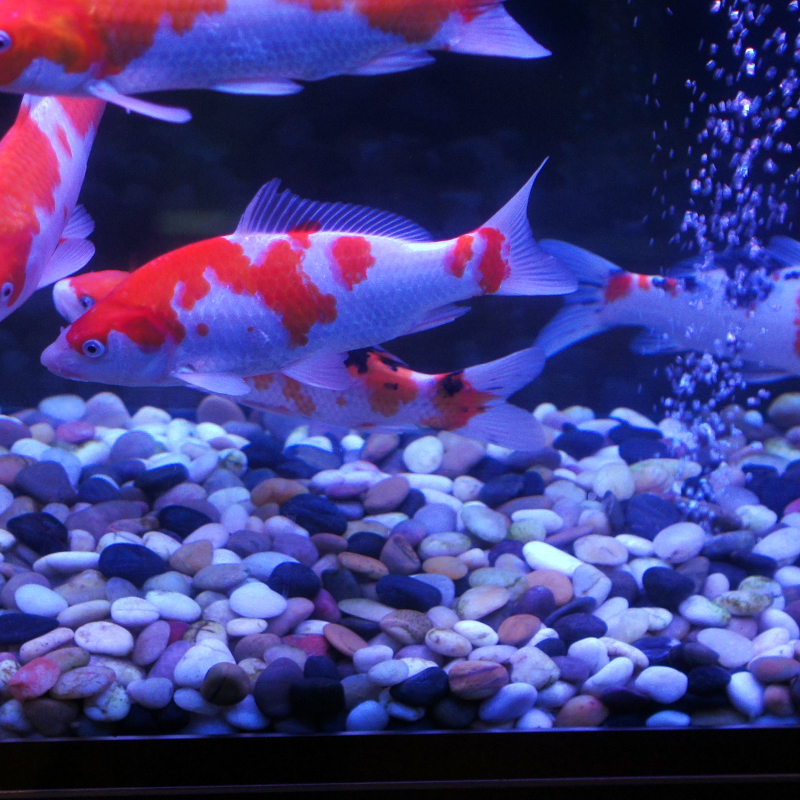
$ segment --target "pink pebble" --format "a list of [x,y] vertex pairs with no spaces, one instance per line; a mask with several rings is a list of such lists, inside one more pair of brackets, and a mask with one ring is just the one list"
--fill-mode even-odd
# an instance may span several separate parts
[[58,680],[61,673],[59,665],[54,661],[46,657],[41,657],[32,660],[17,670],[8,681],[8,688],[14,698],[20,702],[42,696],[53,687]]
[[312,614],[312,618],[329,622],[337,622],[343,617],[336,601],[330,593],[323,588],[319,590],[314,600],[314,610]]
[[10,660],[14,661],[18,663],[19,659],[18,655],[11,652],[0,652],[0,661]]
[[195,643],[184,641],[177,641],[167,647],[150,670],[148,678],[162,677],[173,680],[175,667],[185,654]]
[[168,623],[170,627],[170,636],[168,642],[170,644],[181,640],[184,634],[189,627],[188,623],[175,620],[169,620]]
[[95,434],[95,428],[93,424],[82,421],[74,421],[60,424],[56,430],[56,436],[58,440],[68,443],[74,444],[78,444],[92,439]]
[[784,509],[783,514],[784,516],[792,513],[800,511],[800,497],[787,505]]
[[324,636],[317,634],[294,634],[282,637],[282,642],[287,645],[301,649],[309,656],[326,656],[330,653],[328,643]]

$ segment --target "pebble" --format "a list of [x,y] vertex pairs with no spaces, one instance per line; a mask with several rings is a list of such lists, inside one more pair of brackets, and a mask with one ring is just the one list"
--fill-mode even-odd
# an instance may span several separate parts
[[405,465],[410,472],[415,473],[429,474],[435,472],[442,463],[444,455],[444,447],[440,439],[434,436],[424,436],[415,440],[404,449],[402,458]]
[[230,606],[233,611],[241,616],[265,619],[271,619],[280,615],[287,607],[286,599],[259,581],[253,581],[237,588],[230,594]]
[[503,666],[495,663],[475,660],[476,661],[457,662],[447,673],[450,691],[457,697],[466,700],[481,700],[493,696],[504,686],[509,683],[509,674]]
[[478,711],[478,717],[485,722],[494,723],[510,721],[517,719],[530,711],[537,699],[538,693],[534,687],[526,683],[512,683],[501,688],[494,696],[483,701],[480,705]]
[[707,628],[698,632],[697,641],[717,653],[720,665],[724,667],[735,668],[742,666],[751,660],[755,654],[754,646],[750,640],[738,633],[720,628]]
[[654,552],[656,556],[672,564],[683,564],[701,553],[706,539],[705,531],[697,524],[689,522],[679,522],[662,529],[653,539]]
[[657,702],[667,705],[675,702],[685,695],[688,685],[688,678],[684,673],[670,667],[662,666],[652,666],[643,670],[634,681],[634,687]]

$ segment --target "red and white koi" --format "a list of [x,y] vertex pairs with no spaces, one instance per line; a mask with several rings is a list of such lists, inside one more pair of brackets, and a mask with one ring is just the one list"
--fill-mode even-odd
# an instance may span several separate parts
[[0,142],[0,319],[4,319],[24,302],[37,289],[48,285],[82,268],[94,254],[94,246],[85,238],[93,231],[93,223],[85,209],[76,205],[94,138],[105,104],[101,100],[55,97],[37,97],[25,95],[15,122]]
[[408,70],[431,62],[430,49],[534,59],[548,55],[503,9],[503,0],[0,0],[0,90],[17,93],[95,96],[137,112],[175,122],[186,122],[191,115],[184,109],[160,106],[129,95],[160,90],[201,88],[239,94],[286,95],[302,90],[296,80],[311,81],[342,74],[374,75]]
[[[307,419],[346,429],[400,432],[426,428],[459,432],[463,435],[518,450],[537,450],[545,444],[541,427],[531,413],[505,402],[506,398],[531,382],[539,375],[544,365],[544,353],[534,347],[482,365],[442,374],[426,374],[413,371],[395,357],[380,348],[366,348],[349,352],[344,363],[354,380],[350,388],[340,391],[308,386],[279,373],[271,373],[244,379],[252,391],[235,399],[244,405],[274,413]],[[88,273],[58,282],[52,290],[58,312],[69,321],[77,319],[127,276],[125,272],[109,270]]]
[[567,298],[565,306],[542,331],[536,341],[548,357],[588,337],[619,326],[639,326],[647,328],[631,345],[635,352],[646,355],[676,353],[689,350],[712,353],[715,357],[739,359],[744,376],[752,382],[765,382],[800,374],[800,243],[785,237],[776,237],[757,254],[733,250],[715,257],[714,263],[728,266],[706,269],[681,267],[664,277],[630,273],[595,255],[565,242],[543,241],[539,245],[572,270],[579,282],[579,290]]
[[340,390],[351,386],[353,378],[344,366],[343,353],[450,322],[470,310],[451,303],[487,294],[512,295],[560,294],[575,289],[575,280],[533,241],[526,210],[535,174],[508,204],[479,229],[449,241],[432,241],[429,233],[401,217],[356,206],[306,201],[286,192],[279,193],[277,180],[266,185],[249,205],[235,233],[191,244],[153,260],[131,274],[72,324],[43,353],[42,362],[55,373],[75,379],[122,385],[152,385],[183,383],[211,392],[242,396],[252,391],[243,378],[279,371],[305,384]]

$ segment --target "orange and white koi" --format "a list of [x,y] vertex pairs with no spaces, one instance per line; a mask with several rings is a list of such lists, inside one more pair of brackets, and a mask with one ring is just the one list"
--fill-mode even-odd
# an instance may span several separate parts
[[542,331],[536,341],[548,357],[588,337],[619,326],[640,326],[648,329],[632,342],[632,349],[641,354],[667,354],[691,350],[736,360],[747,380],[761,383],[800,374],[800,243],[785,237],[775,237],[766,248],[754,251],[732,250],[716,255],[707,269],[699,263],[683,265],[661,277],[627,272],[600,257],[565,242],[542,241],[540,245],[575,273],[580,289],[566,299],[566,305]]
[[[545,444],[541,427],[531,413],[505,402],[506,398],[535,379],[544,367],[544,354],[534,347],[485,364],[443,374],[427,374],[413,371],[395,357],[380,348],[366,348],[349,352],[344,363],[354,380],[350,388],[339,391],[308,386],[279,373],[271,373],[244,379],[252,391],[235,399],[244,405],[274,413],[303,418],[346,429],[399,432],[429,428],[435,430],[457,431],[463,435],[518,450],[537,450]],[[54,302],[60,314],[71,322],[83,314],[129,274],[110,270],[87,273],[60,281],[53,288]]]
[[557,294],[575,289],[575,281],[552,256],[545,254],[534,242],[527,218],[527,205],[535,174],[508,204],[479,229],[452,240],[434,242],[426,231],[401,217],[357,206],[312,202],[278,190],[277,180],[266,185],[249,205],[235,233],[191,244],[153,260],[132,273],[72,324],[43,352],[42,361],[54,373],[76,379],[122,385],[155,385],[183,383],[211,392],[242,396],[252,391],[243,378],[279,371],[300,382],[331,389],[348,389],[353,379],[345,367],[343,353],[444,324],[470,310],[452,303],[478,296]]
[[548,55],[503,9],[503,0],[0,0],[0,90],[17,93],[95,96],[134,111],[175,122],[186,122],[191,116],[185,109],[164,107],[129,95],[160,90],[202,88],[238,94],[285,95],[302,90],[295,80],[312,81],[343,74],[374,75],[408,70],[432,62],[429,49],[534,59]]
[[0,142],[0,319],[4,319],[24,302],[37,289],[48,285],[82,268],[94,254],[94,246],[85,238],[93,231],[93,223],[87,212],[76,204],[83,181],[90,152],[105,103],[99,100],[56,97],[43,98],[25,95],[13,126]]

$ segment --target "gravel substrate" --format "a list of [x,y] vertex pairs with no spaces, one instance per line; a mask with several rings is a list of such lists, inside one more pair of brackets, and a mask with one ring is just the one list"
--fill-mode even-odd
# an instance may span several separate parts
[[600,420],[587,408],[537,407],[549,445],[540,452],[513,452],[451,434],[312,436],[300,426],[283,443],[229,400],[209,396],[199,404],[196,424],[148,406],[131,415],[117,396],[104,392],[85,402],[72,394],[47,398],[38,407],[0,420],[0,738],[129,735],[579,727],[779,725],[800,724],[800,395],[782,395],[770,406],[769,417],[733,406],[722,413],[732,430],[710,450],[674,418],[657,424],[626,408]]

